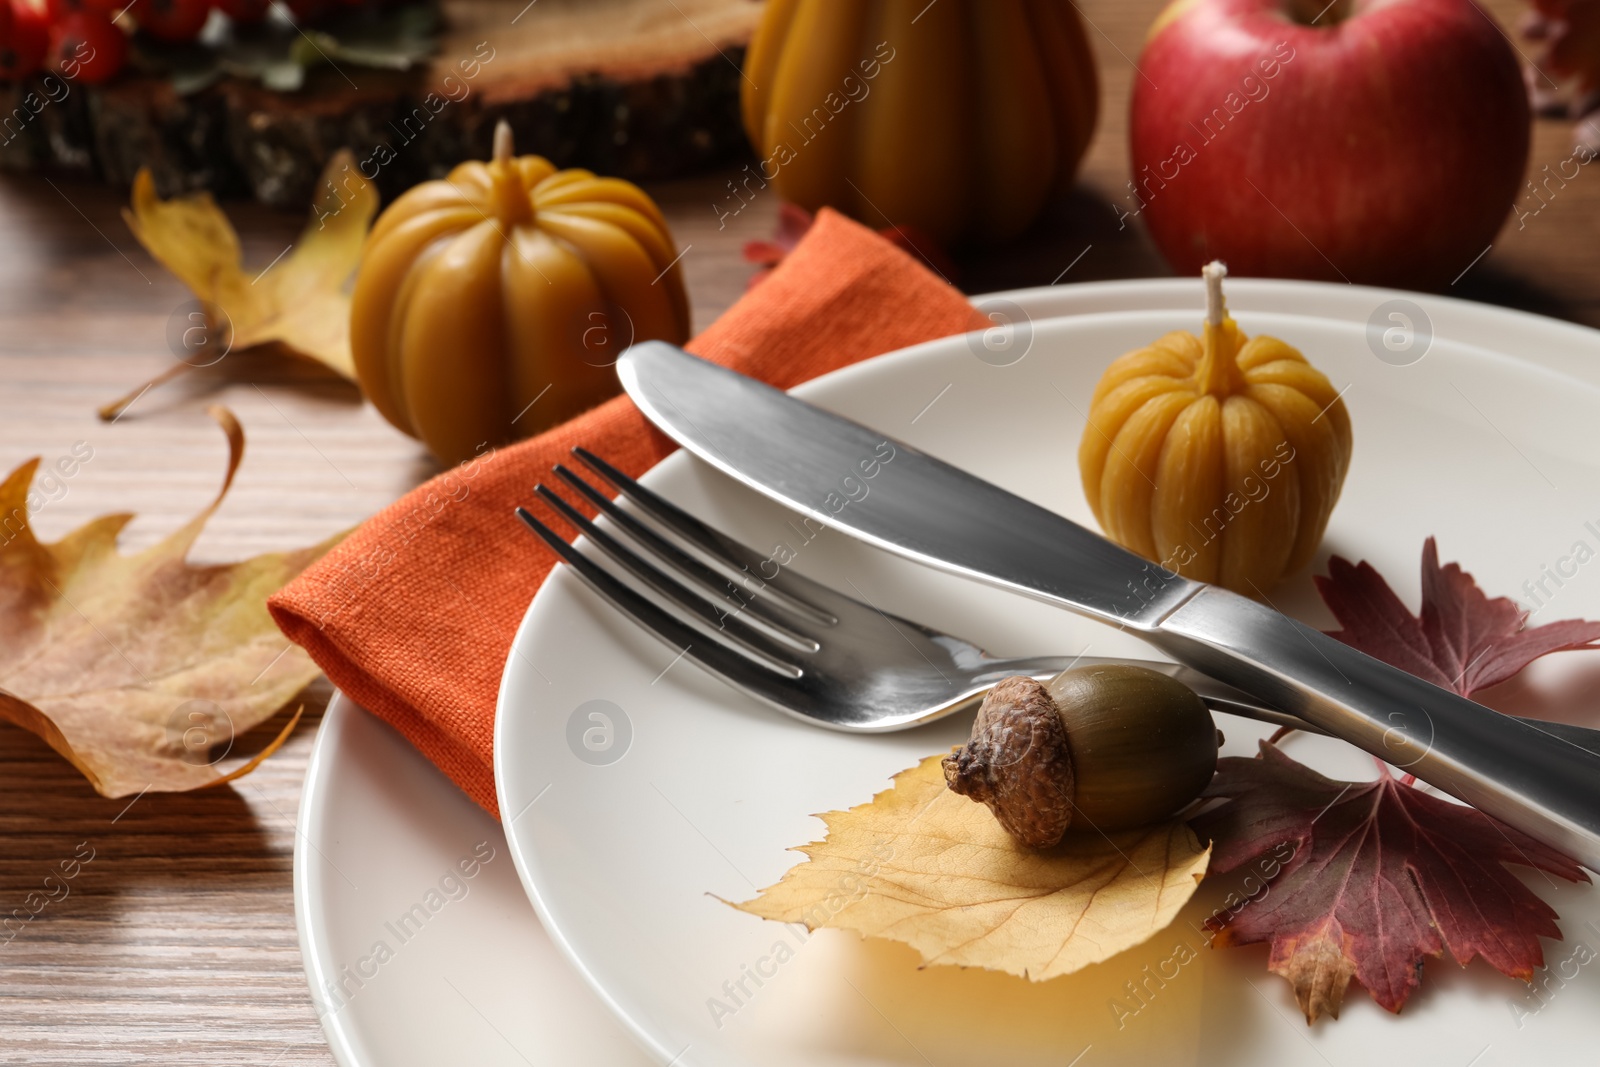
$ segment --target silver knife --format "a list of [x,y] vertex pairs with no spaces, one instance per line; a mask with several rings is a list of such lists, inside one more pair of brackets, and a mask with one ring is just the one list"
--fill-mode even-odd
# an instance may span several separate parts
[[1600,871],[1600,755],[1378,661],[1280,613],[1229,591],[1181,577],[1046,509],[870,428],[840,417],[660,341],[626,349],[617,365],[622,384],[645,416],[687,450],[746,485],[799,512],[895,554],[1042,600],[1127,630],[1179,661],[1338,736]]

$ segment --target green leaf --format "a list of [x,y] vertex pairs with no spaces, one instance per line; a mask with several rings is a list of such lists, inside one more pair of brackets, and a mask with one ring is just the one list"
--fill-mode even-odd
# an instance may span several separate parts
[[303,88],[306,70],[324,63],[400,71],[409,70],[436,52],[440,17],[435,0],[422,1],[373,9],[341,9],[315,27],[297,26],[286,9],[275,4],[263,22],[242,27],[214,17],[201,43],[170,45],[139,35],[135,41],[139,69],[168,75],[176,92],[187,95],[202,90],[225,76],[254,80],[275,91],[292,92]]

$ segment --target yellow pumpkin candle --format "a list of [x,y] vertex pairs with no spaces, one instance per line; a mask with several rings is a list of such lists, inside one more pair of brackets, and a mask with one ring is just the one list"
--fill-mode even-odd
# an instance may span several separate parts
[[1080,473],[1087,498],[1106,535],[1120,544],[1183,575],[1260,598],[1284,575],[1305,565],[1317,550],[1349,465],[1353,441],[1348,414],[1335,388],[1297,349],[1271,336],[1246,337],[1226,311],[1222,291],[1223,265],[1214,261],[1203,270],[1208,306],[1202,336],[1176,331],[1114,360],[1096,386],[1079,452]]
[[423,441],[443,462],[458,463],[484,448],[540,432],[608,399],[620,390],[612,365],[622,349],[634,341],[660,339],[682,344],[690,334],[689,308],[673,241],[660,209],[634,184],[578,170],[561,171],[537,156],[514,157],[510,127],[503,122],[496,129],[492,161],[461,163],[443,180],[422,183],[403,194],[379,217],[367,240],[352,297],[351,350],[362,390],[390,423]]
[[737,206],[770,182],[784,198],[813,211],[827,204],[877,226],[910,226],[944,243],[964,239],[1000,240],[1016,234],[1037,216],[1051,193],[1070,187],[1095,125],[1099,92],[1093,56],[1075,5],[1049,0],[769,0],[747,56],[741,90],[744,127],[760,158],[733,190]]

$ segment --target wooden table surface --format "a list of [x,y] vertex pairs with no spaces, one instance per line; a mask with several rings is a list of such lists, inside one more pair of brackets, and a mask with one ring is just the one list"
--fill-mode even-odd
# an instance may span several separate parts
[[[279,754],[233,787],[189,795],[147,795],[133,803],[103,799],[32,734],[0,724],[0,913],[8,912],[85,841],[95,855],[62,898],[0,948],[0,1064],[326,1065],[332,1062],[306,989],[294,924],[290,867],[302,778],[328,688],[324,681],[309,692],[307,721]],[[203,410],[221,401],[242,419],[250,444],[235,487],[196,548],[197,558],[220,561],[310,543],[362,519],[435,470],[418,446],[386,425],[349,384],[310,368],[240,354],[145,395],[114,425],[96,421],[95,407],[170,364],[167,319],[188,294],[136,245],[118,214],[126,192],[58,179],[0,179],[0,471],[36,454],[51,459],[86,441],[94,456],[36,518],[41,535],[52,539],[97,513],[138,511],[122,542],[126,550],[147,546],[188,519],[214,493],[224,460],[223,439]],[[1167,273],[1138,228],[1119,232],[1112,208],[1126,182],[1126,102],[1140,41],[1161,0],[1082,0],[1106,87],[1101,124],[1077,193],[1023,245],[963,259],[960,280],[969,293],[1032,284],[1079,281]],[[1454,293],[1600,325],[1600,178],[1579,176],[1522,229],[1513,221]],[[654,187],[681,247],[698,328],[739,297],[749,272],[739,253],[744,240],[770,234],[778,202],[769,193],[719,229],[716,213],[725,175]],[[232,204],[251,264],[266,265],[290,243],[303,219]],[[1537,125],[1531,170],[1566,159],[1571,149],[1567,123],[1545,119]],[[1509,29],[1522,11],[1514,0],[1488,3]]]

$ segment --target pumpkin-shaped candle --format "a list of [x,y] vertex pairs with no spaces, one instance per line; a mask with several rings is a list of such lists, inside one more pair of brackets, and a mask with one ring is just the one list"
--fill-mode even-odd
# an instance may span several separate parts
[[423,440],[442,461],[456,464],[485,448],[544,430],[599,403],[620,391],[612,365],[622,349],[637,340],[660,339],[682,344],[690,332],[689,308],[672,238],[658,207],[634,184],[580,170],[560,171],[539,156],[514,157],[510,127],[503,122],[496,129],[492,161],[462,163],[443,180],[422,183],[403,194],[380,216],[367,240],[352,298],[351,343],[358,379],[373,405],[396,427]]
[[744,126],[760,160],[733,189],[739,204],[770,182],[782,197],[813,211],[827,204],[877,226],[907,227],[941,242],[1002,240],[1018,233],[1037,217],[1051,195],[1070,187],[1095,127],[1099,91],[1093,55],[1075,4],[1043,0],[769,0],[747,55],[741,89]]
[[1124,546],[1187,577],[1216,584],[1261,599],[1282,576],[1305,565],[1316,552],[1344,479],[1352,451],[1351,423],[1337,389],[1292,346],[1269,336],[1246,337],[1226,311],[1222,291],[1223,265],[1215,262],[1204,268],[1208,310],[1201,337],[1176,331],[1114,360],[1096,386],[1079,452],[1080,473],[1087,499],[1106,535]]

